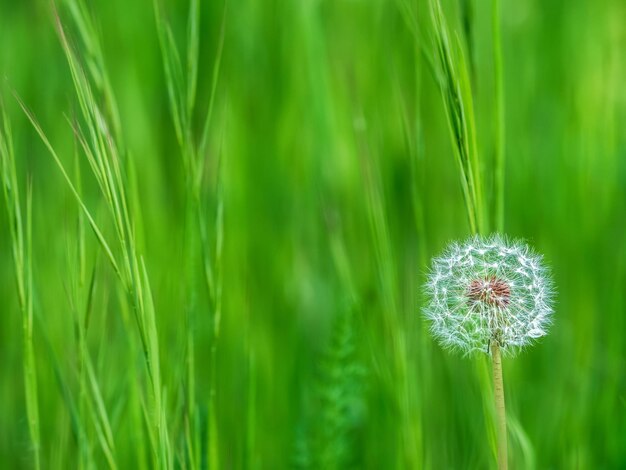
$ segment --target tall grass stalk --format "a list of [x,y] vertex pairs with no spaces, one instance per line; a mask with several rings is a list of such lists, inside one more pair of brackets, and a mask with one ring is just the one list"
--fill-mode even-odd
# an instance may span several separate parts
[[481,163],[476,142],[476,134],[474,110],[470,76],[463,46],[458,35],[454,34],[454,41],[450,38],[443,11],[439,0],[431,0],[431,16],[434,33],[434,48],[435,62],[438,66],[436,80],[440,88],[458,170],[471,232],[485,234],[487,227],[483,192]]
[[415,397],[410,393],[409,381],[410,361],[408,354],[406,319],[401,315],[397,289],[397,274],[395,270],[394,255],[387,220],[378,164],[371,155],[368,142],[363,132],[357,132],[360,143],[361,162],[365,189],[367,209],[378,272],[378,279],[384,314],[383,327],[390,344],[391,367],[382,373],[394,401],[393,405],[400,411],[400,437],[398,441],[398,454],[400,467],[418,467],[423,458],[420,454],[421,448],[417,443],[421,434],[421,421],[413,401]]
[[[200,453],[200,447],[207,448],[208,461],[211,468],[219,468],[219,448],[216,399],[217,379],[217,356],[222,310],[222,260],[224,205],[223,201],[221,151],[217,155],[218,162],[214,165],[216,185],[215,203],[208,208],[202,203],[206,198],[202,188],[206,177],[206,164],[211,125],[225,36],[226,14],[226,3],[224,7],[212,77],[208,104],[205,111],[200,133],[195,132],[194,117],[197,95],[200,25],[202,6],[200,0],[190,0],[187,27],[186,50],[186,67],[182,66],[179,50],[170,27],[158,0],[153,3],[172,120],[184,169],[185,183],[186,270],[189,277],[186,288],[188,320],[187,343],[187,415],[188,459],[193,469],[206,460]],[[195,367],[195,327],[197,319],[190,299],[195,298],[194,267],[198,251],[201,255],[206,295],[209,301],[209,308],[212,315],[210,349],[209,353],[208,440],[207,447],[200,444],[200,429],[196,426]],[[214,223],[209,222],[206,209],[215,211]],[[210,248],[210,238],[215,239],[214,250]],[[212,225],[214,229],[210,235],[208,227]]]
[[504,170],[505,166],[505,118],[503,72],[500,25],[500,0],[492,0],[492,35],[494,74],[494,80],[495,94],[494,99],[495,143],[494,182],[494,203],[495,207],[493,219],[496,231],[504,232],[504,182],[505,174]]
[[[424,204],[425,198],[424,186],[425,176],[424,167],[425,160],[423,126],[421,107],[422,103],[421,96],[424,65],[428,63],[422,51],[416,49],[414,56],[415,63],[414,70],[415,77],[414,90],[413,114],[409,113],[406,99],[399,84],[396,84],[398,106],[401,111],[404,141],[409,158],[413,220],[415,227],[415,238],[418,264],[423,267],[427,266],[428,252]],[[426,465],[426,451],[424,447],[423,411],[422,406],[424,391],[428,384],[424,366],[427,362],[423,349],[418,347],[418,341],[410,341],[407,345],[407,352],[413,359],[410,369],[414,378],[410,382],[411,409],[410,413],[413,424],[411,435],[414,439],[413,445],[415,458],[419,465]],[[410,292],[419,293],[414,275],[414,265],[410,263],[409,278]],[[406,329],[413,333],[417,332],[416,323],[407,319]],[[417,299],[411,295],[409,305],[417,305]],[[411,18],[415,18],[411,10],[408,10]]]
[[[493,222],[498,230],[503,230],[504,166],[504,118],[502,72],[499,18],[499,0],[492,0],[494,70],[496,86],[495,111],[496,117],[495,155],[494,164],[494,214],[488,219],[484,200],[483,187],[481,183],[481,163],[476,142],[476,135],[470,76],[463,47],[457,35],[456,47],[452,49],[442,8],[439,0],[434,0],[431,4],[431,8],[435,39],[435,44],[440,74],[439,81],[461,179],[461,184],[465,200],[471,230],[473,234],[486,234],[489,228],[489,222]],[[492,365],[496,419],[497,461],[500,470],[505,470],[507,463],[507,448],[506,421],[500,349],[497,344],[492,351]]]
[[88,162],[108,208],[115,231],[116,241],[120,254],[115,254],[68,174],[62,161],[34,116],[18,98],[19,103],[52,156],[88,221],[122,285],[134,312],[149,380],[148,409],[146,416],[153,453],[154,465],[159,468],[171,468],[171,453],[164,411],[159,354],[159,346],[154,307],[146,268],[137,248],[133,218],[129,208],[127,189],[128,185],[115,135],[111,133],[108,114],[101,109],[92,83],[76,52],[70,44],[59,16],[55,9],[57,31],[71,74],[85,132],[79,123],[72,126],[77,140]]
[[[88,468],[95,464],[91,444],[92,438],[87,424],[91,422],[95,430],[97,442],[109,468],[118,469],[113,429],[87,342],[87,335],[92,316],[96,284],[98,261],[95,262],[90,275],[87,274],[85,219],[83,211],[78,210],[75,236],[78,243],[73,247],[72,231],[68,232],[66,243],[67,263],[67,274],[69,282],[68,295],[73,318],[76,348],[79,388],[76,409],[77,416],[84,426],[84,432],[77,435],[79,450],[79,468]],[[79,162],[79,144],[75,142],[74,175],[77,192],[82,195],[82,180]]]
[[10,224],[14,270],[19,306],[22,318],[22,350],[23,372],[28,426],[33,455],[33,466],[38,470],[41,466],[41,445],[39,411],[37,387],[37,376],[33,338],[33,294],[32,229],[32,186],[29,180],[27,187],[25,208],[21,200],[17,176],[16,163],[10,124],[1,99],[0,101],[1,125],[0,130],[0,164],[3,193]]

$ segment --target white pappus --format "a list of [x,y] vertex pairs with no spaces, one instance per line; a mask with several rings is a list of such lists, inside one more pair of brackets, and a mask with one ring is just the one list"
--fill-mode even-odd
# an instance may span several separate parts
[[498,234],[487,237],[474,236],[461,243],[453,242],[440,257],[434,258],[425,288],[429,300],[423,312],[429,321],[432,334],[444,348],[456,350],[469,354],[478,351],[489,353],[491,343],[496,340],[503,354],[512,355],[547,333],[553,311],[553,286],[550,274],[544,264],[541,256],[533,252],[524,242],[511,242]]

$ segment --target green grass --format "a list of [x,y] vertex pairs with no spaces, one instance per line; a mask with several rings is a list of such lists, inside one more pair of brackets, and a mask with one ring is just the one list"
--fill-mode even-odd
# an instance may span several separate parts
[[0,211],[0,461],[9,468],[495,468],[495,430],[488,358],[463,359],[440,350],[421,319],[422,287],[429,262],[451,239],[497,230],[529,240],[552,267],[558,292],[554,326],[549,336],[520,356],[504,360],[510,468],[623,468],[626,464],[625,286],[626,282],[626,139],[621,131],[626,114],[623,6],[619,0],[600,2],[351,1],[259,2],[76,0],[21,2],[0,0],[0,66],[3,117],[0,144],[3,205]]

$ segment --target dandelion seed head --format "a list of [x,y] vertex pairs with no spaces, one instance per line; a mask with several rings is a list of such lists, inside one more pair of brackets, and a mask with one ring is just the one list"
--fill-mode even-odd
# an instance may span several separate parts
[[511,242],[498,234],[487,237],[474,236],[463,243],[452,243],[441,256],[434,259],[425,289],[429,299],[423,313],[430,323],[431,332],[443,347],[458,350],[466,354],[478,351],[489,352],[491,341],[497,341],[503,354],[512,355],[546,334],[551,321],[553,296],[553,289],[551,277],[540,256],[534,253],[524,242]]

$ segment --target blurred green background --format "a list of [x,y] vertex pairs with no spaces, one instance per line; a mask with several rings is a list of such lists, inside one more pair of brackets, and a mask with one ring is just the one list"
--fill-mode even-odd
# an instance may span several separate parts
[[[199,130],[209,99],[222,28],[224,41],[200,195],[209,246],[218,244],[220,203],[223,207],[223,248],[219,264],[222,292],[220,342],[213,340],[214,308],[203,289],[200,263],[187,263],[186,173],[172,122],[152,1],[146,0],[88,1],[119,111],[125,167],[129,169],[139,252],[145,260],[154,299],[168,436],[175,468],[434,468],[489,468],[495,466],[488,358],[461,358],[441,350],[430,337],[421,316],[422,289],[429,262],[450,241],[470,234],[441,95],[422,51],[432,51],[429,2],[399,3],[387,0],[242,0],[201,4],[198,94],[193,128]],[[572,469],[626,469],[626,125],[626,5],[622,0],[502,1],[501,16],[506,130],[505,233],[528,240],[552,268],[557,290],[554,324],[549,335],[517,357],[504,360],[511,468]],[[80,405],[92,392],[82,388],[70,285],[76,265],[78,205],[53,160],[11,94],[13,89],[36,117],[74,180],[80,170],[83,198],[107,237],[115,234],[102,197],[68,122],[78,113],[75,91],[48,0],[0,0],[0,66],[2,95],[13,130],[19,184],[24,195],[28,176],[33,180],[33,229],[34,343],[43,468],[105,468],[110,464],[98,443],[98,422]],[[93,232],[86,231],[86,272],[96,280],[85,341],[114,439],[114,460],[120,468],[153,468],[145,419],[146,376],[137,329]],[[15,287],[9,219],[3,205],[0,215],[0,457],[3,468],[32,468],[34,450],[29,437],[24,390],[21,316]],[[470,59],[479,153],[486,173],[493,158],[495,131],[491,2],[461,0],[442,3],[450,30],[457,33]],[[163,10],[185,62],[188,1],[162,1]],[[87,63],[90,58],[64,2],[58,1],[59,14],[78,56]],[[211,347],[217,344],[215,407],[210,406]],[[418,19],[420,38],[407,26],[407,14]],[[195,360],[195,384],[186,375],[190,356]],[[196,404],[187,403],[191,386]]]

